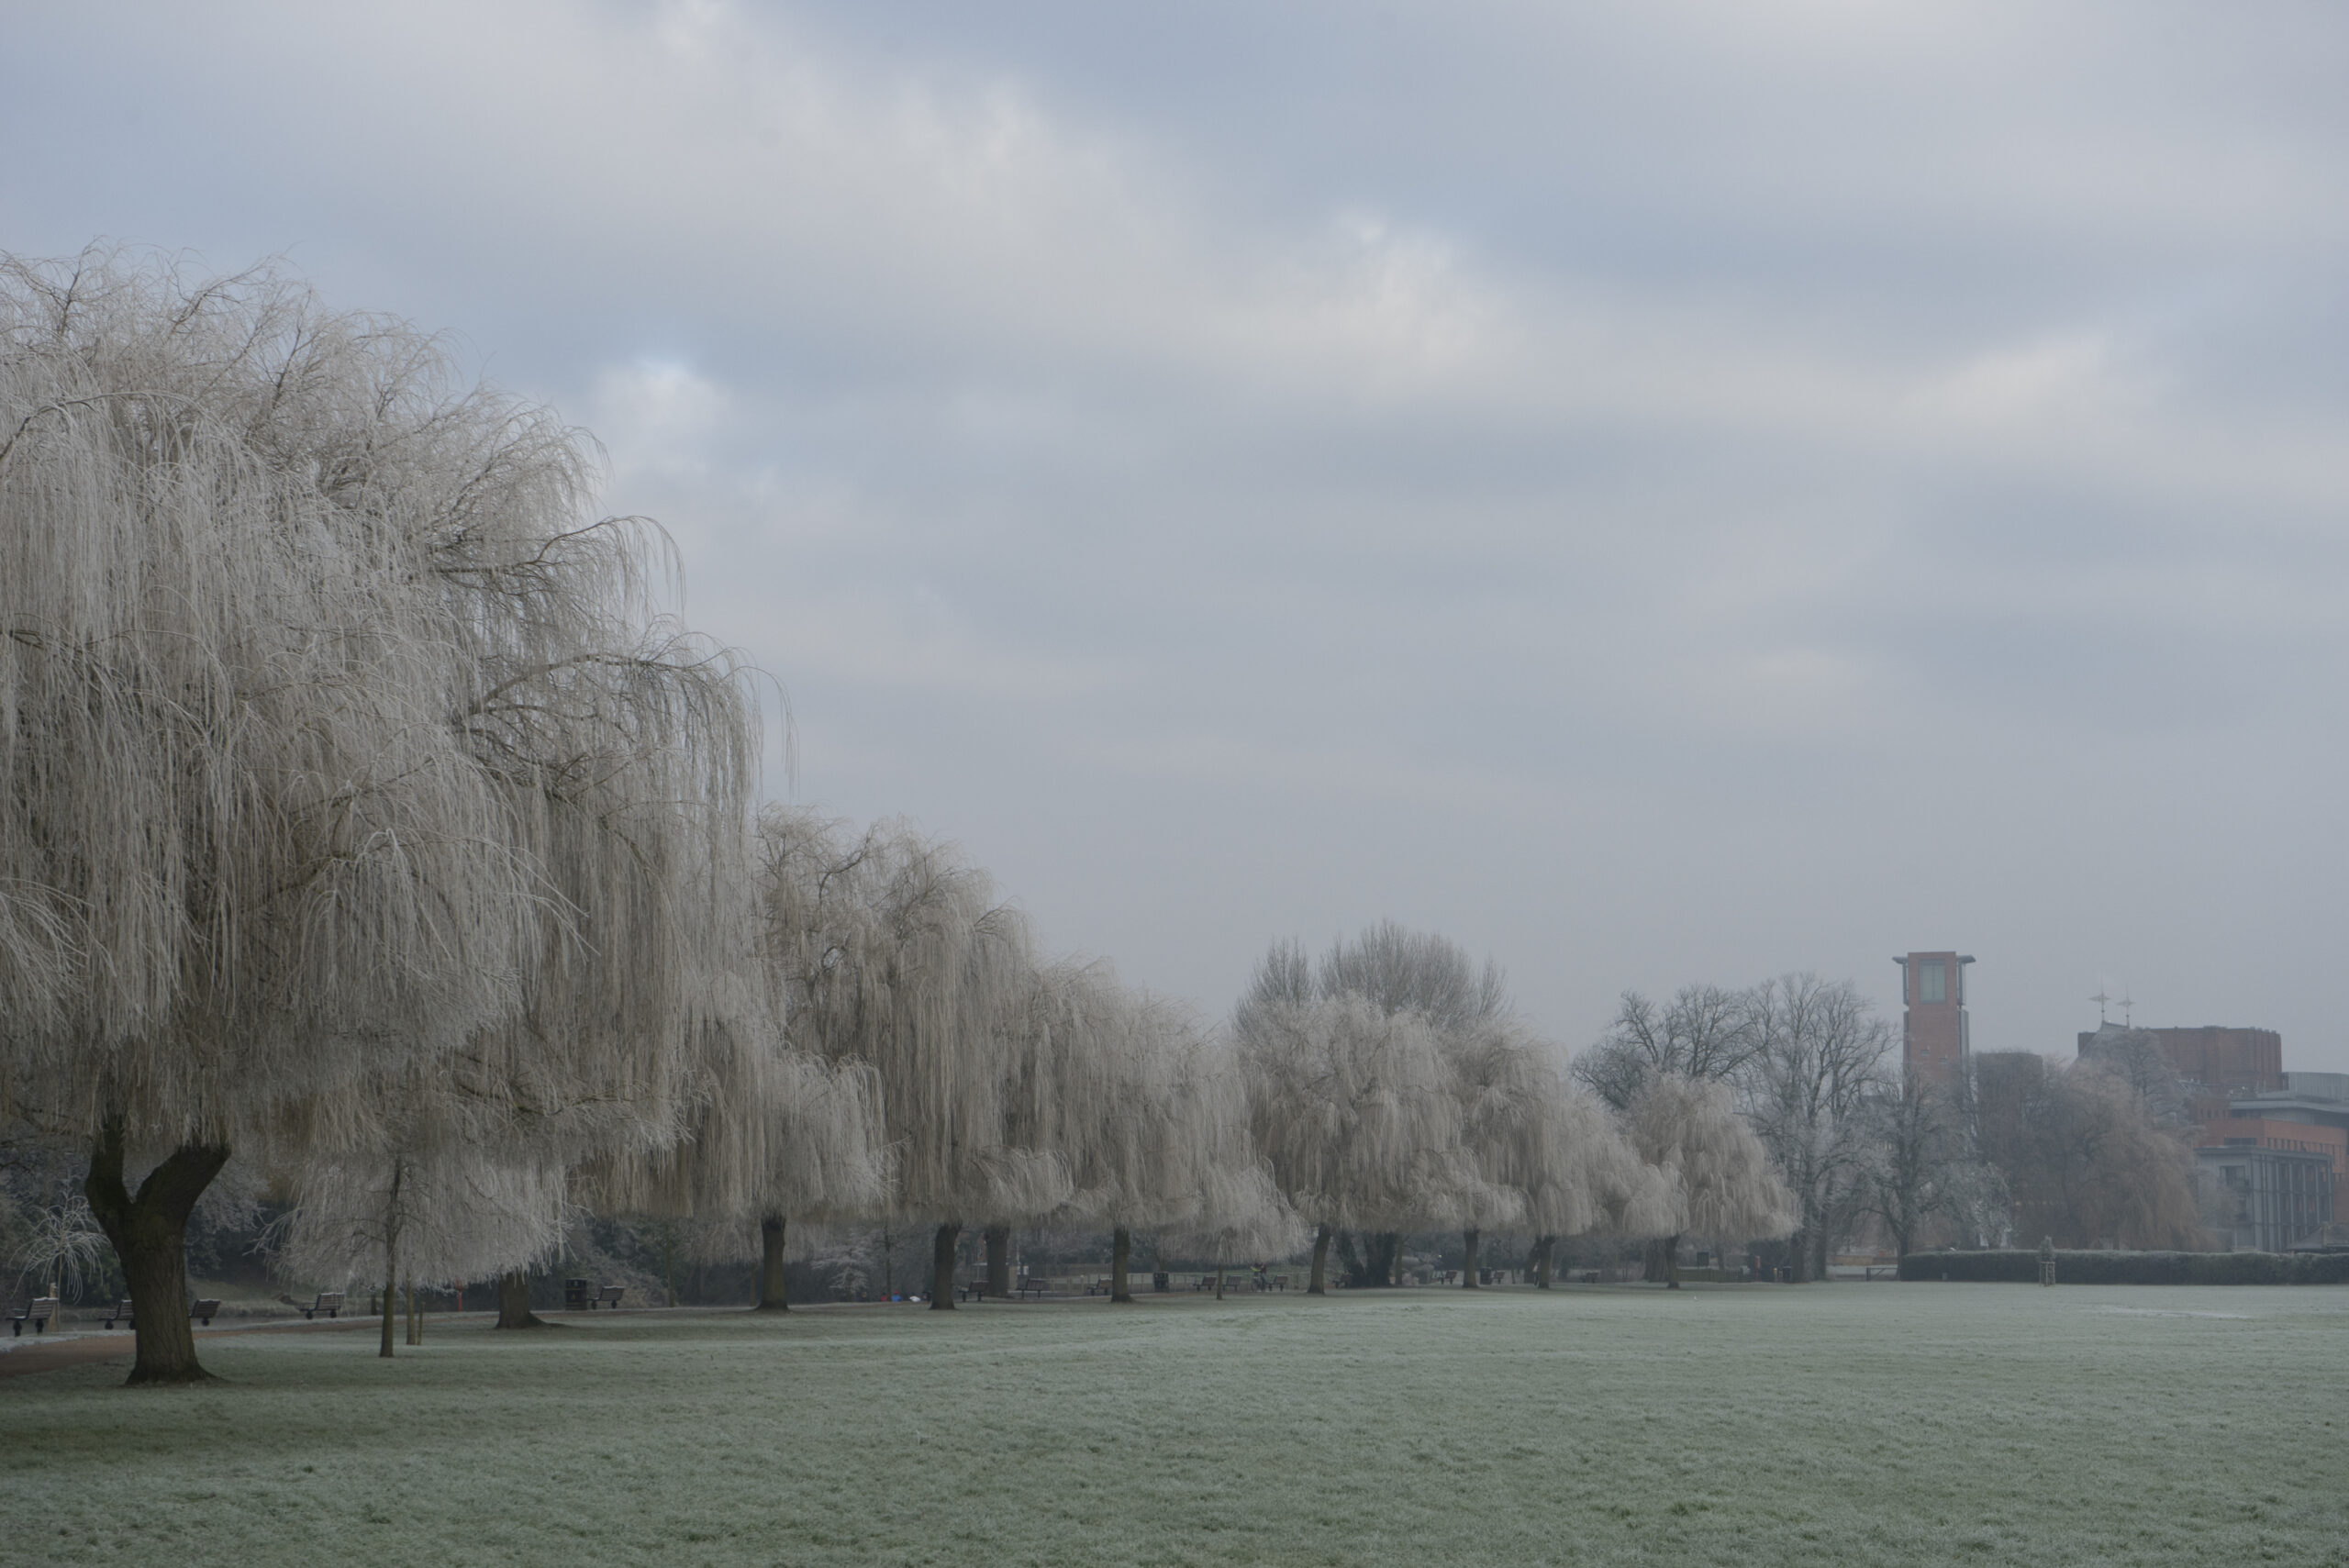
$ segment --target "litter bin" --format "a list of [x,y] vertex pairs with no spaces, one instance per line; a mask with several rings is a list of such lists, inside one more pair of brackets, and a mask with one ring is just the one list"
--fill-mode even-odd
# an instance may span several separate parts
[[581,1279],[565,1279],[564,1284],[564,1305],[566,1310],[578,1311],[590,1309],[593,1297],[588,1280]]
[[1152,1288],[1154,1292],[1164,1293],[1172,1291],[1170,1272],[1159,1271],[1152,1273]]

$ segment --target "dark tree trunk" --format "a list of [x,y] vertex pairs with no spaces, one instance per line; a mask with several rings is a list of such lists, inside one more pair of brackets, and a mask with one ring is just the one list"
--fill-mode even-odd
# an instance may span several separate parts
[[1675,1234],[1665,1239],[1664,1244],[1664,1272],[1666,1288],[1675,1290],[1681,1288],[1677,1269],[1677,1251],[1680,1240],[1679,1235]]
[[1557,1238],[1551,1236],[1544,1236],[1537,1240],[1534,1254],[1535,1284],[1537,1288],[1546,1290],[1553,1287],[1553,1259]]
[[382,1295],[382,1307],[380,1318],[379,1359],[395,1359],[395,1332],[397,1315],[397,1283],[387,1263],[387,1273]]
[[1809,1283],[1810,1257],[1810,1238],[1808,1231],[1798,1231],[1790,1240],[1789,1249],[1792,1282],[1798,1284]]
[[986,1280],[985,1294],[999,1298],[1008,1298],[1012,1294],[1010,1253],[1010,1228],[1007,1226],[988,1227],[984,1233]]
[[1464,1231],[1464,1256],[1463,1288],[1478,1288],[1479,1283],[1477,1276],[1480,1236],[1480,1230],[1471,1229]]
[[1824,1282],[1828,1277],[1829,1257],[1829,1232],[1822,1223],[1815,1238],[1815,1267],[1813,1278]]
[[1335,1252],[1344,1271],[1344,1284],[1351,1289],[1387,1288],[1397,1284],[1403,1238],[1400,1232],[1387,1231],[1379,1232],[1342,1230],[1336,1233]]
[[1111,1302],[1130,1304],[1132,1300],[1130,1286],[1130,1268],[1131,1242],[1130,1231],[1123,1226],[1113,1229],[1113,1250],[1111,1277]]
[[385,1210],[387,1222],[384,1284],[382,1306],[379,1358],[393,1359],[395,1355],[394,1341],[398,1283],[397,1262],[397,1243],[400,1227],[400,1198],[405,1169],[404,1159],[395,1157],[390,1198]]
[[543,1329],[550,1325],[534,1314],[530,1307],[529,1276],[526,1272],[518,1270],[502,1273],[497,1280],[498,1316],[494,1328],[501,1329]]
[[1324,1223],[1317,1228],[1308,1290],[1308,1294],[1327,1295],[1327,1258],[1333,1232],[1331,1227]]
[[766,1312],[787,1312],[785,1254],[787,1219],[783,1215],[771,1213],[763,1217],[760,1223],[762,1248],[759,1298],[752,1309]]
[[1215,1298],[1219,1301],[1224,1299],[1225,1281],[1225,1263],[1219,1259],[1217,1265],[1216,1277]]
[[196,1201],[229,1159],[228,1148],[183,1144],[146,1176],[134,1197],[124,1180],[125,1133],[120,1120],[109,1120],[96,1140],[83,1193],[117,1256],[134,1307],[135,1362],[128,1381],[131,1385],[190,1383],[210,1378],[196,1361],[188,1310],[184,1229]]
[[961,1226],[955,1222],[939,1225],[934,1234],[932,1294],[929,1306],[933,1310],[953,1310],[953,1273]]

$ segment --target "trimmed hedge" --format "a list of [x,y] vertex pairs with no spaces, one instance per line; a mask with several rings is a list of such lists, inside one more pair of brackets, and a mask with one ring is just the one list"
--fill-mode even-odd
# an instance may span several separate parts
[[[2058,1284],[2349,1284],[2349,1253],[2283,1254],[2254,1251],[2210,1252],[2060,1250],[2054,1254]],[[2037,1249],[1914,1252],[1900,1258],[1898,1275],[1902,1281],[2036,1284],[2041,1259]]]

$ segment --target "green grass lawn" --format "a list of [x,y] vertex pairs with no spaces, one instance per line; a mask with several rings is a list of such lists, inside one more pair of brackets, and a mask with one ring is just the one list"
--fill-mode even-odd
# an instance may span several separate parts
[[622,1563],[958,1564],[1693,1562],[2349,1563],[2349,1289],[1846,1285],[1399,1293],[962,1307],[819,1308],[772,1321],[738,1314],[627,1314],[540,1335],[437,1327],[426,1347],[382,1362],[368,1333],[250,1334],[204,1342],[203,1355],[228,1382],[197,1390],[124,1391],[120,1364],[0,1379],[0,1560],[16,1564]]

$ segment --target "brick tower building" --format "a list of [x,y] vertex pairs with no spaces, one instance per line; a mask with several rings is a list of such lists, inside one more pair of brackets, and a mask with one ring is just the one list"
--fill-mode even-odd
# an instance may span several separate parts
[[1974,956],[1950,951],[1913,951],[1894,960],[1904,971],[1903,1069],[1907,1081],[1923,1081],[1954,1091],[1970,1069],[1970,1040],[1965,1000],[1965,967],[1975,962]]

